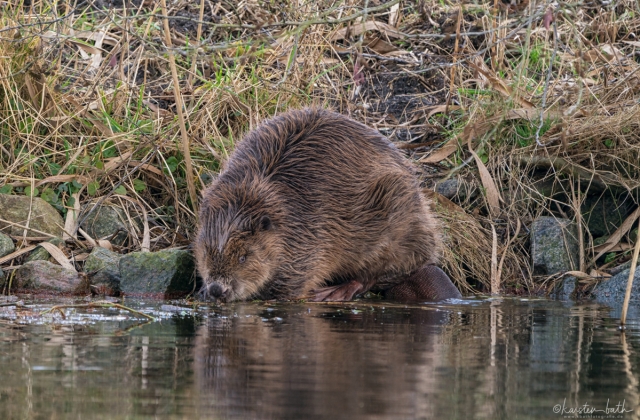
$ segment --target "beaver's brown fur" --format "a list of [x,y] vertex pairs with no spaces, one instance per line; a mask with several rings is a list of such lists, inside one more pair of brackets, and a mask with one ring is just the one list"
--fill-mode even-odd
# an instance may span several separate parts
[[[356,294],[376,286],[377,278],[393,285],[402,282],[424,266],[437,263],[441,245],[439,228],[410,166],[390,141],[373,129],[337,113],[312,108],[288,112],[265,122],[249,134],[239,143],[219,177],[204,192],[199,217],[200,225],[194,248],[199,271],[204,280],[203,295],[227,301],[251,298],[282,299],[309,297],[319,300],[349,300]],[[456,292],[434,293],[439,298],[461,296],[445,274],[441,273]],[[332,284],[332,288],[318,289]]]

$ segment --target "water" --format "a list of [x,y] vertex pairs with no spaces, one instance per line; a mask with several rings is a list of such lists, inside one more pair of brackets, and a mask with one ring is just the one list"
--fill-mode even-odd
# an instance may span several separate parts
[[640,322],[632,318],[623,337],[608,308],[595,305],[572,305],[542,300],[465,300],[452,303],[407,306],[388,303],[363,301],[346,304],[282,304],[248,303],[180,309],[161,302],[123,302],[158,318],[150,323],[138,315],[111,308],[65,309],[65,320],[59,314],[37,316],[49,302],[25,302],[25,307],[0,307],[0,419],[188,418],[361,419],[492,419],[567,418],[576,408],[601,410],[581,418],[638,418],[640,411],[638,383],[640,376]]

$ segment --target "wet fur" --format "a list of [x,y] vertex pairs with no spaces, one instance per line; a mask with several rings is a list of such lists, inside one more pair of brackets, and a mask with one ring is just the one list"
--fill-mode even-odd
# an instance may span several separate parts
[[390,141],[373,129],[339,114],[320,109],[304,109],[288,112],[265,122],[247,135],[238,145],[220,176],[204,191],[199,218],[200,224],[194,248],[199,271],[207,285],[217,281],[230,288],[225,300],[284,298],[305,297],[312,289],[343,281],[398,277],[411,273],[424,265],[437,263],[440,252],[439,229],[411,167]]

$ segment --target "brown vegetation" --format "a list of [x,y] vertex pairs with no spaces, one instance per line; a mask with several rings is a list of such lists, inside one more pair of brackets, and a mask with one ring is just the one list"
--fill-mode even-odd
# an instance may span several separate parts
[[[447,270],[462,290],[537,291],[540,287],[529,273],[527,227],[538,214],[561,214],[586,226],[579,209],[587,193],[610,191],[637,204],[640,187],[640,12],[637,1],[556,3],[536,1],[490,2],[367,0],[171,2],[163,13],[164,1],[62,2],[12,0],[0,4],[0,193],[39,194],[67,216],[78,204],[97,199],[146,215],[149,224],[131,247],[156,249],[189,244],[194,233],[196,206],[191,188],[201,190],[243,134],[264,118],[293,107],[311,104],[327,106],[372,126],[400,145],[419,164],[425,187],[432,192],[437,181],[456,177],[469,192],[452,201],[436,195],[438,211],[448,224]],[[631,227],[640,214],[637,210],[599,247],[586,228],[580,270],[587,273],[601,264],[603,254],[611,263],[628,257]],[[81,251],[87,244],[80,234],[69,246]],[[25,248],[39,239],[22,238],[18,243]],[[70,236],[76,235],[74,222],[67,224]]]

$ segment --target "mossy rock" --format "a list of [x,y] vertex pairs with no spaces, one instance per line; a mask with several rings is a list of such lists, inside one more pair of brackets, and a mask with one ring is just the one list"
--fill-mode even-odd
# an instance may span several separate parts
[[47,261],[34,261],[23,264],[16,272],[12,284],[12,288],[37,292],[81,293],[86,292],[85,283],[80,275],[74,270],[68,269],[56,264],[51,263]]
[[586,221],[589,231],[594,238],[605,236],[609,236],[619,228],[629,214],[634,210],[635,206],[632,199],[627,196],[614,196],[611,192],[606,192],[600,196],[593,195],[587,196],[581,207],[582,217]]
[[[27,231],[27,236],[42,236],[42,232],[61,237],[64,224],[64,222],[57,210],[45,201],[38,197],[32,198],[24,196],[19,196],[4,194],[0,194],[0,214],[3,220],[25,226],[30,214],[29,228]],[[3,233],[16,236],[23,235],[24,229],[23,227],[8,224],[0,221],[0,229]]]
[[2,257],[14,252],[15,248],[15,246],[12,239],[8,236],[1,233],[0,234],[0,257]]
[[[117,246],[126,246],[129,234],[135,235],[134,229],[126,215],[123,209],[114,205],[101,205],[94,209],[97,204],[91,203],[83,206],[79,220],[83,220],[80,227],[91,236],[95,240],[106,238],[113,244]],[[137,217],[132,218],[137,228],[141,228],[141,223]],[[90,214],[86,218],[85,214]]]
[[120,285],[121,281],[119,265],[122,255],[116,253],[101,247],[95,247],[85,261],[84,269],[89,278],[91,287],[93,291],[111,296],[118,296],[120,293]]
[[[628,279],[630,272],[630,268],[626,268],[610,278],[601,282],[593,289],[591,293],[597,303],[609,306],[614,310],[612,316],[619,317],[626,292]],[[629,310],[628,316],[632,319],[637,318],[640,314],[640,270],[637,269],[634,274],[633,284],[630,297]]]
[[120,262],[121,290],[126,294],[162,294],[168,297],[184,296],[194,290],[195,272],[195,264],[192,254],[186,250],[169,249],[156,252],[134,252],[121,257]]
[[549,275],[578,269],[579,248],[577,230],[576,226],[570,220],[552,217],[539,217],[531,224],[531,251],[533,270],[534,275]]

